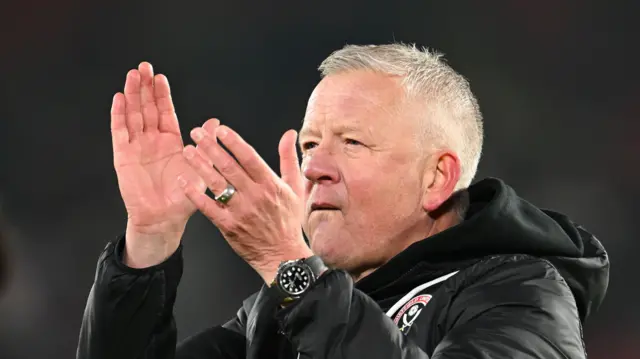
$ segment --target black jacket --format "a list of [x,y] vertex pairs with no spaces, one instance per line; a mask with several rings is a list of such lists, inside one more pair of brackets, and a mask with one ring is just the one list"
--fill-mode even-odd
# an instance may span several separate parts
[[323,275],[305,296],[285,309],[280,309],[267,286],[244,301],[236,316],[225,325],[213,327],[189,338],[176,347],[176,329],[172,312],[182,268],[181,249],[164,263],[148,269],[129,269],[120,260],[124,239],[108,244],[101,256],[83,319],[77,355],[81,359],[178,358],[203,359],[238,358],[293,359],[297,357],[318,359],[331,358],[433,358],[586,358],[581,325],[602,302],[608,283],[609,262],[605,250],[596,238],[561,214],[541,210],[517,196],[513,190],[497,179],[486,179],[469,188],[471,205],[463,223],[414,244],[357,284],[344,271],[332,270]]

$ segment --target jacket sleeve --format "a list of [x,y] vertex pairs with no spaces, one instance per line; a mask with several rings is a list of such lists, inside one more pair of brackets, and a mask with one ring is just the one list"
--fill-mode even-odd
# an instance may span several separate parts
[[332,270],[327,272],[315,283],[313,288],[295,303],[280,311],[277,315],[281,330],[288,338],[300,354],[300,358],[326,359],[333,358],[364,358],[375,359],[380,358],[426,359],[430,357],[414,343],[405,337],[372,299],[362,292],[354,288],[353,280],[346,272],[339,270]]
[[[511,263],[502,267],[493,274],[482,277],[470,276],[464,280],[476,281],[453,295],[448,310],[443,310],[444,335],[432,354],[431,359],[494,358],[584,358],[580,326],[576,307],[569,289],[549,263],[532,259],[530,263]],[[373,300],[353,287],[353,282],[346,273],[339,271],[330,271],[319,280],[309,292],[296,303],[277,313],[281,329],[301,354],[301,358],[325,359],[332,358],[376,358],[428,359],[429,355],[415,342],[404,336]],[[427,342],[427,338],[420,338],[421,341]]]
[[543,259],[526,256],[512,256],[506,260],[500,259],[500,265],[493,266],[489,265],[490,270],[483,269],[484,275],[471,275],[465,281],[474,281],[474,283],[464,283],[464,288],[452,302],[450,311],[444,320],[446,334],[437,346],[433,354],[433,359],[484,358],[509,358],[582,359],[586,357],[582,334],[582,329],[575,300],[567,284],[552,264]]
[[76,356],[79,359],[134,359],[145,358],[162,359],[187,358],[191,359],[220,358],[244,358],[245,343],[240,316],[225,325],[206,330],[188,339],[176,348],[177,334],[173,311],[178,286],[182,273],[182,246],[163,263],[153,267],[142,269],[129,268],[123,264],[121,258],[124,246],[124,238],[108,243],[99,259],[93,285],[89,295],[82,322]]

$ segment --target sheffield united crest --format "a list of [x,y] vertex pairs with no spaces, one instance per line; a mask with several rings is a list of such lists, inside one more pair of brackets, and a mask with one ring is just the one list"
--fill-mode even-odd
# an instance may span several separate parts
[[413,298],[408,302],[399,310],[395,316],[394,321],[401,331],[406,334],[406,333],[423,309],[425,307],[432,297],[431,295],[427,294],[422,294],[424,295],[419,295]]

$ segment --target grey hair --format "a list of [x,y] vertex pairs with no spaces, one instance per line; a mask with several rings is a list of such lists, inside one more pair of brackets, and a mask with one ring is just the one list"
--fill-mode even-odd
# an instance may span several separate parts
[[446,64],[442,54],[424,49],[419,49],[414,45],[395,43],[383,45],[348,45],[334,52],[322,62],[319,67],[322,77],[349,71],[368,70],[388,75],[401,77],[401,82],[407,97],[424,103],[427,109],[422,122],[422,131],[417,134],[419,138],[418,143],[425,152],[446,148],[458,154],[461,165],[461,174],[455,190],[467,188],[475,176],[481,155],[483,142],[483,127],[482,116],[476,99],[470,89],[468,81]]

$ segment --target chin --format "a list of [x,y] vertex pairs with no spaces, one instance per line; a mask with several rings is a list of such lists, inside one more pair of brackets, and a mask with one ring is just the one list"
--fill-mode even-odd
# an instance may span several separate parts
[[327,238],[319,237],[315,237],[311,241],[311,248],[314,254],[319,256],[328,267],[348,270],[351,257],[353,257],[352,252],[354,250],[351,246],[351,242],[347,240],[344,240],[338,237]]

